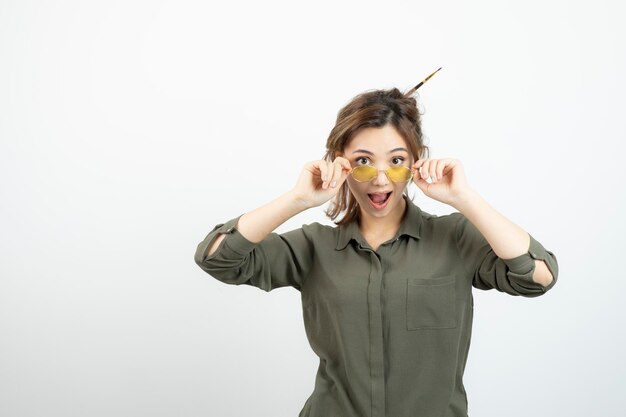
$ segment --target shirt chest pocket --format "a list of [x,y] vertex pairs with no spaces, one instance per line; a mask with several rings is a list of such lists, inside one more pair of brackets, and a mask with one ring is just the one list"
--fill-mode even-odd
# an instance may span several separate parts
[[406,303],[407,301],[406,310],[407,330],[453,328],[457,327],[456,308],[455,274],[431,278],[409,277],[407,282]]

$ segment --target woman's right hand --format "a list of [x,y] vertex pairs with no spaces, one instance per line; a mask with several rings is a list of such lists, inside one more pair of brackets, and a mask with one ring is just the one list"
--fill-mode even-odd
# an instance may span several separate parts
[[[347,159],[339,156],[332,162],[328,162],[324,160],[317,160],[309,162],[304,166],[297,183],[292,192],[309,207],[316,207],[328,201],[338,193],[338,191],[347,177],[352,167]],[[331,186],[334,181],[336,186]]]

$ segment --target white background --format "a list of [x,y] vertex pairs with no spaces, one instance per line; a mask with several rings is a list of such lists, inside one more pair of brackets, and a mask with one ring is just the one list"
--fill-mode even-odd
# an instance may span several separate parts
[[[5,416],[297,416],[313,388],[318,362],[305,337],[299,293],[290,287],[266,293],[254,287],[225,285],[202,271],[192,260],[197,245],[215,225],[265,204],[292,189],[305,162],[321,158],[338,110],[359,92],[379,88],[409,89],[440,66],[444,68],[418,90],[424,132],[433,158],[452,157],[462,160],[469,183],[493,206],[556,254],[560,268],[559,281],[547,295],[533,299],[475,289],[474,331],[465,376],[470,416],[571,416],[614,415],[622,410],[626,368],[624,318],[624,163],[625,29],[620,1],[387,1],[318,2],[96,1],[6,1],[0,1],[0,415]],[[332,224],[323,213],[324,205],[297,215],[275,230],[280,233],[315,221]],[[423,211],[444,215],[456,210],[428,198],[412,183],[410,193]]]

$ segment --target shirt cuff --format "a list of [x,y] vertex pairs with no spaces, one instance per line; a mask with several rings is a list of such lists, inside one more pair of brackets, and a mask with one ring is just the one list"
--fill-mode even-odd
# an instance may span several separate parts
[[[501,259],[506,264],[510,271],[510,275],[541,287],[545,291],[549,290],[556,282],[556,267],[553,263],[553,259],[548,251],[544,248],[542,244],[536,240],[533,236],[529,234],[530,238],[530,244],[527,252],[511,259]],[[552,274],[553,278],[552,282],[547,287],[535,282],[532,278],[536,266],[535,264],[535,260],[540,260],[545,261],[545,263]]]
[[[224,238],[222,245],[226,245],[232,251],[240,255],[244,255],[250,252],[256,246],[261,242],[253,242],[247,239],[241,234],[237,228],[238,222],[240,218],[244,213],[242,214],[232,219],[231,219],[220,225],[218,224],[214,230],[215,238],[218,236],[218,233],[227,234],[228,236]],[[217,255],[220,250],[216,250],[211,256],[206,257],[206,259],[210,259]]]

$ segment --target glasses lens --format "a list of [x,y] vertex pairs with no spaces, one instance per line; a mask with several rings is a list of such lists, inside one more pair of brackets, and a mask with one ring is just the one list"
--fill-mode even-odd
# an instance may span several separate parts
[[[352,175],[355,180],[362,182],[370,181],[375,178],[378,173],[377,169],[370,165],[364,165],[353,168]],[[390,180],[394,182],[406,182],[412,177],[412,173],[410,169],[406,167],[402,166],[398,166],[387,169],[387,174]]]
[[404,182],[408,181],[411,177],[412,172],[409,168],[402,166],[388,168],[387,173],[390,179],[395,182]]
[[364,165],[353,168],[352,175],[354,179],[360,182],[371,181],[377,174],[377,170],[375,167],[367,165]]

